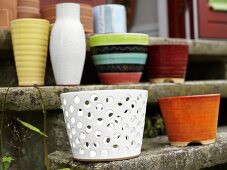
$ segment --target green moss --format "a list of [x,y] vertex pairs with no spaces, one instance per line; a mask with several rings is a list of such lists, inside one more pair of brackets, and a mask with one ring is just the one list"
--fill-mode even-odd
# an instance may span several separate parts
[[150,118],[148,117],[146,117],[145,124],[144,133],[144,137],[149,138],[149,137],[153,137],[164,134],[165,128],[164,129],[164,124],[163,120],[160,115]]

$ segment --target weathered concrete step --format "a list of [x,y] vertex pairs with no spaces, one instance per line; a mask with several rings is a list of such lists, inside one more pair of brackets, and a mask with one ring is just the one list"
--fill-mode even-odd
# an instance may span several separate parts
[[[192,95],[216,93],[220,93],[223,98],[227,98],[227,81],[223,80],[218,81],[195,81],[187,82],[183,84],[175,84],[171,83],[161,84],[152,84],[146,83],[126,85],[105,85],[73,86],[48,86],[40,87],[41,92],[46,106],[46,109],[51,110],[60,109],[60,101],[59,97],[62,92],[80,91],[89,90],[99,90],[122,89],[144,89],[149,91],[148,103],[155,103],[159,97],[175,96],[184,95]],[[38,91],[35,87],[10,87],[7,97],[7,101],[6,108],[9,110],[24,111],[42,110],[40,97]],[[7,88],[0,88],[0,103],[4,103],[4,98]],[[0,110],[4,109],[2,105],[0,105]]]
[[[150,39],[150,43],[151,45],[156,44],[189,44],[190,48],[189,54],[190,53],[191,54],[193,59],[201,59],[201,57],[203,58],[215,60],[219,59],[222,60],[227,60],[227,42],[225,41],[197,40],[176,39],[174,38],[161,38],[151,37]],[[10,50],[12,49],[11,40],[11,35],[9,30],[1,30],[0,28],[0,50]],[[218,55],[218,59],[217,57]]]
[[73,159],[71,152],[65,152],[57,151],[49,155],[49,157],[51,164],[51,169],[55,170],[68,167],[72,170],[122,170],[190,170],[194,170],[211,167],[221,164],[227,164],[227,127],[222,127],[218,129],[217,139],[216,143],[208,145],[200,146],[191,146],[182,148],[170,146],[166,136],[162,136],[148,139],[144,139],[142,152],[140,156],[136,158],[128,160],[120,161],[105,163],[87,163],[79,162]]

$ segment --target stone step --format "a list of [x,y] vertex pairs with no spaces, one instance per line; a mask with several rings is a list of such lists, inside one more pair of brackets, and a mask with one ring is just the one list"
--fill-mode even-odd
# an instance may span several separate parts
[[128,160],[111,162],[95,163],[87,163],[79,162],[73,159],[71,152],[67,152],[57,151],[49,155],[49,157],[51,164],[51,169],[55,170],[62,168],[71,168],[71,170],[93,170],[97,169],[104,170],[189,170],[193,169],[194,170],[206,168],[211,167],[222,164],[226,164],[224,169],[227,169],[227,127],[220,127],[218,130],[216,143],[202,146],[174,147],[169,145],[168,140],[166,136],[161,136],[154,138],[148,138],[144,139],[143,143],[142,152],[140,156],[136,158]]
[[[92,85],[70,86],[44,86],[39,88],[42,94],[45,104],[47,110],[53,110],[60,109],[60,105],[61,106],[59,97],[61,93],[66,92],[78,91],[93,90],[100,90],[123,89],[144,89],[149,91],[148,103],[156,103],[158,98],[161,97],[175,96],[184,95],[196,95],[203,94],[220,93],[223,98],[227,98],[227,80],[221,80],[219,81],[193,81],[182,84],[167,83],[165,84],[151,84],[147,83],[124,85]],[[40,97],[38,91],[35,87],[11,87],[7,95],[7,102],[6,107],[8,110],[21,111],[29,111],[42,110]],[[7,89],[5,86],[4,88],[0,88],[0,103],[4,103],[4,99]],[[3,110],[3,106],[0,104],[0,110]]]
[[[163,38],[151,37],[150,39],[150,43],[151,45],[158,44],[189,44],[190,48],[189,52],[191,56],[190,60],[191,59],[196,60],[204,60],[205,57],[207,61],[208,60],[227,60],[227,42],[225,41],[204,40],[189,40],[183,39],[167,38]],[[0,50],[12,50],[11,39],[11,35],[9,30],[1,30],[0,28]]]

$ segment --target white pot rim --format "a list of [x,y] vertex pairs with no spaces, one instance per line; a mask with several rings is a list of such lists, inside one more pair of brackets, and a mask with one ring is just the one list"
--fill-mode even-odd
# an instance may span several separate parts
[[86,91],[88,90],[80,91],[72,92],[68,92],[60,94],[61,98],[62,97],[70,95],[74,95],[79,94],[85,93],[83,94],[92,93],[90,94],[96,93],[100,94],[101,93],[111,93],[109,92],[113,93],[111,92],[116,93],[120,93],[124,91],[125,92],[133,92],[137,91],[145,93],[148,93],[148,90],[138,89],[114,89],[110,90],[90,90]]

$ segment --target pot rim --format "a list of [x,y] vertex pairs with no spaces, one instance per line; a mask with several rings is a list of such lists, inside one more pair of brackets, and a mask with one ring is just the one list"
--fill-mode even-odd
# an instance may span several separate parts
[[40,22],[49,23],[49,21],[45,19],[33,18],[22,18],[18,19],[15,19],[11,21],[11,24],[19,22],[30,21],[36,21]]
[[148,46],[149,48],[156,47],[189,47],[189,45],[187,44],[152,44]]
[[108,34],[96,34],[90,37],[90,47],[102,46],[119,45],[141,45],[148,46],[149,44],[149,35],[141,33],[110,33]]
[[213,93],[215,94],[207,94],[195,95],[181,96],[166,97],[164,97],[158,98],[158,101],[167,100],[183,99],[185,99],[197,98],[212,97],[219,97],[222,95],[218,93]]
[[91,94],[95,93],[99,94],[100,93],[112,92],[119,93],[123,91],[128,92],[126,91],[130,92],[134,92],[136,91],[146,93],[148,94],[148,90],[138,89],[114,89],[112,90],[88,90],[72,92],[68,92],[60,94],[60,97],[62,97],[70,95],[75,95],[83,93],[91,93]]

